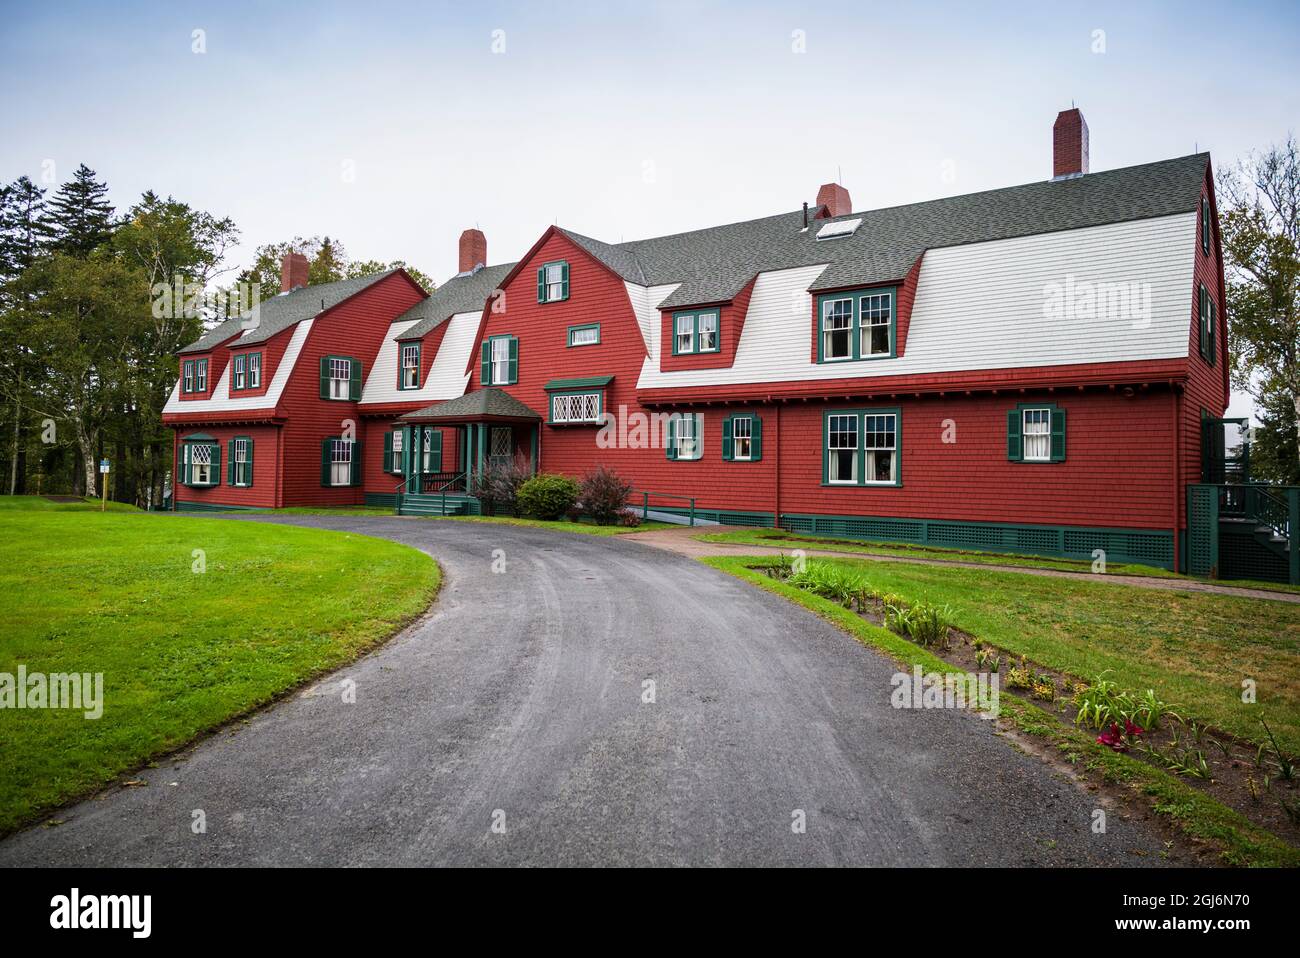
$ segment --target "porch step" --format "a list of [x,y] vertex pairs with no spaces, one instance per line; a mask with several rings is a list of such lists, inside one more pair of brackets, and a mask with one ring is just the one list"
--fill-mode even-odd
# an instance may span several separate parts
[[444,500],[443,495],[419,494],[404,495],[396,514],[414,516],[424,516],[463,515],[469,511],[468,497],[461,495],[447,495]]

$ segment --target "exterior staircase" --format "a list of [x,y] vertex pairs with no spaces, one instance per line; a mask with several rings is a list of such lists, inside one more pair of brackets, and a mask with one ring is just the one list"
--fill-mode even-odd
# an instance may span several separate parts
[[396,510],[398,515],[409,516],[445,516],[477,514],[477,500],[465,494],[439,493],[431,494],[406,494],[401,496]]

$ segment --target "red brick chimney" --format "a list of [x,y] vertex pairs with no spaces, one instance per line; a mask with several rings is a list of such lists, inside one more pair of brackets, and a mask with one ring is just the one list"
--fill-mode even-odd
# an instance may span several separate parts
[[1076,108],[1059,112],[1053,127],[1053,179],[1076,174],[1085,174],[1089,172],[1089,131],[1081,111]]
[[282,292],[288,292],[297,287],[304,287],[308,285],[309,261],[303,254],[296,252],[291,252],[282,257],[281,268],[281,284]]
[[459,241],[459,272],[463,273],[471,271],[477,266],[486,265],[487,251],[485,235],[479,229],[468,229],[462,232]]
[[829,183],[821,186],[817,194],[816,203],[826,208],[818,214],[818,218],[834,217],[848,214],[852,212],[852,205],[849,193],[843,186],[836,183]]

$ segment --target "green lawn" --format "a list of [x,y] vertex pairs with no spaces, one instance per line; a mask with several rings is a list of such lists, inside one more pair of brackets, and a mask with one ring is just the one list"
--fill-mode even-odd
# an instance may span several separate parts
[[548,529],[558,531],[600,536],[612,536],[658,529],[681,527],[671,523],[651,521],[644,522],[634,528],[615,525],[601,526],[588,522],[573,522],[561,520],[554,521],[509,517],[465,516],[432,517],[439,520],[454,521],[492,523]]
[[[4,626],[0,634],[0,673],[75,672],[103,673],[104,715],[95,721],[68,709],[0,710],[0,834],[67,799],[82,794],[321,673],[349,661],[427,607],[440,582],[437,563],[416,549],[364,536],[260,523],[159,515],[58,511],[39,506],[26,512],[12,507],[0,514],[0,589],[6,597]],[[205,553],[206,572],[192,572],[195,549]]]
[[[1264,716],[1286,750],[1300,753],[1300,604],[1216,594],[1152,590],[1091,579],[1043,577],[999,570],[910,564],[875,560],[825,559],[858,568],[876,589],[951,607],[960,628],[1012,654],[1090,681],[1109,668],[1120,685],[1136,690],[1155,689],[1162,699],[1182,705],[1187,717],[1203,720],[1242,738],[1258,743],[1264,736],[1257,717]],[[1257,705],[1241,703],[1242,681],[1249,678],[1257,682]]]
[[[0,510],[56,512],[65,511],[100,511],[102,500],[87,498],[79,502],[55,502],[40,496],[14,496],[2,495],[0,499]],[[107,512],[127,512],[136,513],[140,511],[131,505],[109,501],[107,505]]]
[[[1091,561],[991,552],[972,551],[902,543],[874,542],[840,537],[803,535],[774,529],[749,528],[697,536],[701,541],[765,546],[779,548],[849,552],[892,557],[920,558],[986,564],[1054,569],[1085,573],[1091,573]],[[1106,573],[1160,577],[1178,577],[1170,571],[1146,565],[1109,563]]]

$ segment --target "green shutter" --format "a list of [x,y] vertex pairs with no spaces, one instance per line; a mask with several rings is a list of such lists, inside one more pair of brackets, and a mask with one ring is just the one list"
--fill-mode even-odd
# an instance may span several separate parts
[[1055,462],[1064,461],[1066,457],[1066,411],[1062,409],[1052,408],[1050,412],[1050,424],[1051,428],[1050,443],[1050,459]]
[[722,459],[725,461],[732,461],[734,452],[733,439],[733,417],[728,416],[723,419],[722,440]]
[[362,394],[362,365],[359,359],[350,359],[350,381],[349,396],[352,401],[359,401]]
[[567,299],[569,296],[569,264],[566,262],[561,265],[562,279],[562,288],[561,299]]
[[537,270],[537,281],[538,303],[546,303],[546,293],[545,266]]
[[1020,409],[1007,412],[1007,458],[1011,461],[1021,461],[1023,457],[1022,430],[1022,417]]
[[762,421],[760,417],[756,415],[752,417],[751,426],[751,460],[756,461],[761,460],[762,450]]
[[228,440],[228,465],[227,484],[233,486],[237,484],[235,446],[235,439]]
[[508,384],[514,384],[518,382],[518,355],[519,357],[518,340],[516,337],[511,337],[508,341]]
[[436,429],[431,433],[430,452],[430,472],[434,473],[438,473],[442,472],[442,446],[443,434],[441,429]]
[[219,443],[214,443],[210,445],[211,453],[211,468],[210,472],[211,480],[209,485],[214,486],[220,486],[221,468],[221,448]]
[[482,343],[481,350],[481,386],[492,386],[491,361],[491,340],[486,340]]
[[252,438],[245,437],[247,450],[246,455],[246,462],[244,468],[245,474],[244,479],[245,485],[251,487],[253,484],[253,453],[254,443]]
[[329,398],[329,356],[323,356],[320,360],[320,398],[325,399]]
[[355,487],[362,485],[363,469],[363,444],[359,441],[353,441],[351,451],[350,476],[350,485]]
[[384,434],[383,463],[383,471],[391,473],[393,470],[393,433],[387,430]]
[[326,437],[322,442],[321,467],[321,484],[324,488],[330,486],[331,445],[332,441],[332,437]]
[[677,420],[675,416],[670,416],[667,423],[666,459],[673,460],[677,459],[676,436],[676,430]]

